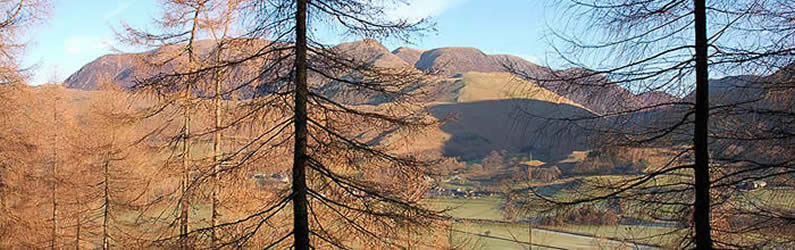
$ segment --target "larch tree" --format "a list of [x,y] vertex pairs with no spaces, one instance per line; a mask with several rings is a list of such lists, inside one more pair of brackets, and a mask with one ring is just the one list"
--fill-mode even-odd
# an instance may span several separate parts
[[[21,86],[24,82],[24,72],[18,61],[18,55],[25,49],[25,45],[22,41],[24,32],[43,20],[47,10],[46,1],[38,0],[1,0],[0,5],[0,122],[0,145],[0,177],[0,219],[0,238],[33,237],[24,233],[33,229],[25,230],[31,221],[23,219],[23,215],[18,214],[29,200],[25,198],[23,181],[29,170],[26,165],[30,163],[29,154],[35,151],[35,144],[29,134],[20,133],[25,130],[23,124],[30,121],[23,115],[23,110],[19,107],[24,100],[27,91]],[[13,242],[2,241],[0,247],[16,247]]]
[[[267,164],[272,172],[284,163],[286,169],[292,170],[291,178],[271,178],[261,174],[256,174],[271,186],[267,200],[261,200],[258,208],[242,217],[191,231],[191,236],[213,231],[225,233],[214,241],[216,247],[265,247],[286,246],[285,240],[293,239],[291,246],[301,249],[331,247],[348,248],[353,246],[394,247],[434,244],[416,235],[432,231],[441,217],[439,213],[424,207],[420,202],[430,185],[430,166],[436,161],[410,154],[400,153],[396,149],[407,143],[407,136],[421,134],[427,128],[438,124],[417,101],[427,97],[426,88],[433,80],[426,72],[380,60],[371,50],[381,45],[371,39],[332,47],[314,39],[309,30],[329,24],[357,37],[407,40],[412,32],[421,32],[429,29],[428,23],[422,21],[415,23],[390,18],[385,12],[391,6],[400,6],[398,1],[371,2],[367,1],[263,1],[245,3],[240,10],[242,38],[229,39],[236,49],[222,56],[222,62],[181,74],[188,77],[200,77],[223,67],[229,89],[254,91],[235,105],[237,117],[230,119],[224,128],[243,120],[257,122],[256,126],[262,128],[249,141],[229,152],[222,160],[231,162],[211,171],[214,175],[239,170],[241,166],[255,162]],[[281,189],[278,183],[291,182],[290,189]],[[341,99],[333,93],[343,93],[351,99]],[[283,211],[292,203],[292,212]]]
[[[216,248],[218,238],[230,235],[237,229],[221,228],[222,221],[233,220],[231,215],[240,211],[247,211],[260,195],[240,188],[250,187],[245,172],[254,164],[262,164],[257,157],[251,157],[246,148],[254,144],[232,145],[225,146],[223,142],[241,139],[232,135],[222,136],[225,130],[240,135],[252,118],[250,109],[241,111],[236,106],[247,107],[246,102],[238,103],[240,98],[251,98],[258,77],[251,73],[257,59],[241,60],[240,57],[256,53],[246,47],[251,39],[231,37],[239,18],[240,12],[251,5],[251,1],[166,1],[164,5],[165,16],[158,23],[163,25],[159,30],[149,31],[127,27],[127,33],[121,35],[124,40],[136,45],[145,45],[154,49],[139,56],[137,70],[142,74],[136,76],[135,84],[131,87],[140,100],[155,100],[154,105],[148,105],[142,113],[151,122],[157,123],[145,137],[151,142],[166,142],[164,148],[174,151],[177,145],[181,146],[179,157],[182,161],[179,214],[177,223],[180,229],[178,237],[165,233],[152,240],[157,245],[170,246],[176,241],[183,247],[207,247]],[[203,205],[205,198],[209,199],[209,218],[197,218],[187,221],[190,211],[191,201]],[[204,149],[206,141],[212,141],[211,153],[191,156],[191,150]],[[181,115],[182,124],[177,137],[172,136],[177,115]],[[190,230],[189,225],[202,224],[206,221],[211,226]],[[220,215],[222,208],[228,215],[226,219]],[[232,200],[238,204],[220,204]],[[238,161],[237,157],[244,158],[251,161]],[[224,110],[226,105],[232,106],[229,110]],[[229,122],[224,122],[224,117],[229,117]]]
[[[421,32],[430,28],[425,21],[415,23],[389,18],[385,11],[397,1],[267,1],[256,4],[246,35],[271,41],[260,47],[256,56],[268,58],[258,74],[264,78],[261,83],[268,91],[261,99],[279,101],[269,104],[282,112],[275,128],[280,132],[270,136],[274,139],[290,126],[293,132],[282,137],[292,142],[292,179],[290,192],[284,199],[263,211],[261,224],[276,215],[288,202],[292,202],[292,230],[271,241],[267,246],[275,246],[292,237],[292,247],[298,249],[362,246],[385,247],[409,246],[422,243],[412,241],[411,235],[431,229],[439,214],[422,206],[420,200],[428,186],[428,162],[411,155],[392,154],[395,144],[383,140],[367,141],[365,134],[393,133],[403,135],[422,132],[424,128],[436,124],[416,101],[423,93],[422,86],[430,81],[427,74],[408,67],[401,68],[379,62],[364,55],[352,53],[353,49],[342,46],[330,47],[315,39],[310,30],[317,28],[339,28],[350,35],[372,38],[390,38],[407,39],[412,32]],[[340,91],[365,101],[343,102],[332,95]],[[381,46],[371,39],[352,46]]]
[[224,51],[230,45],[226,43],[228,37],[237,13],[242,4],[239,0],[234,1],[226,1],[217,3],[222,6],[212,6],[220,11],[213,16],[206,18],[204,22],[207,29],[216,42],[214,66],[216,66],[212,81],[213,95],[213,115],[214,119],[213,134],[213,144],[212,167],[210,173],[212,181],[210,221],[211,239],[211,248],[216,248],[217,234],[216,230],[218,225],[219,191],[221,185],[218,173],[223,162],[224,153],[222,149],[223,139],[222,135],[223,131],[223,99],[226,80],[223,64],[224,56]]
[[38,124],[37,128],[45,131],[27,131],[35,134],[34,141],[37,150],[32,156],[38,158],[31,162],[36,171],[28,175],[32,182],[26,184],[36,188],[25,188],[27,192],[37,200],[38,208],[46,208],[46,215],[42,218],[31,214],[26,220],[35,221],[43,219],[47,228],[48,235],[40,239],[46,239],[46,243],[39,246],[55,249],[71,245],[71,241],[64,241],[71,236],[76,236],[76,219],[79,214],[78,201],[82,196],[80,181],[81,168],[79,164],[79,156],[75,151],[74,143],[77,135],[77,124],[75,110],[69,103],[70,99],[63,87],[59,85],[49,84],[40,87],[29,101],[33,103],[31,106],[43,111],[30,116],[30,124]]
[[[179,198],[178,213],[176,223],[179,230],[179,243],[181,248],[187,248],[189,244],[187,237],[191,223],[189,219],[192,199],[193,195],[191,175],[195,170],[192,153],[194,136],[192,134],[192,116],[195,112],[196,95],[199,78],[181,72],[190,72],[198,67],[199,62],[196,43],[201,35],[202,15],[208,6],[208,0],[195,0],[187,1],[175,0],[162,2],[163,16],[156,21],[161,27],[160,33],[134,29],[126,25],[126,34],[121,34],[124,41],[136,46],[151,46],[157,48],[151,54],[143,58],[141,62],[137,62],[142,68],[153,69],[155,75],[140,80],[133,88],[141,93],[152,93],[160,99],[158,103],[145,112],[145,117],[163,116],[171,116],[177,113],[181,113],[181,127],[178,135],[168,142],[170,148],[174,150],[177,142],[181,147],[178,156],[181,160]],[[152,131],[148,136],[158,136],[163,130]],[[158,73],[171,69],[174,74]],[[163,120],[170,121],[175,117],[167,117]],[[162,130],[172,124],[164,124]]]
[[[150,179],[147,175],[146,159],[152,157],[145,146],[135,142],[139,139],[138,118],[131,104],[130,94],[115,86],[105,86],[99,94],[91,99],[89,110],[81,117],[84,122],[81,127],[83,144],[76,146],[87,171],[81,175],[83,184],[89,187],[83,192],[83,201],[88,209],[81,211],[86,227],[87,235],[97,235],[98,242],[93,237],[85,240],[94,243],[104,249],[122,246],[132,246],[135,240],[136,227],[145,225],[125,218],[147,205],[144,198],[148,191]],[[105,85],[111,85],[106,80]]]
[[[676,0],[642,1],[611,0],[607,1],[571,1],[560,8],[560,14],[569,17],[566,21],[552,24],[551,36],[559,64],[579,68],[570,70],[525,70],[515,65],[505,65],[517,75],[568,96],[585,95],[584,99],[599,98],[610,107],[574,117],[548,118],[592,131],[600,148],[637,149],[656,149],[662,160],[649,163],[640,175],[614,180],[577,182],[576,198],[561,198],[538,194],[539,200],[533,203],[567,207],[585,203],[594,203],[621,198],[636,211],[629,216],[644,216],[663,221],[683,221],[685,226],[672,233],[682,236],[671,246],[696,249],[792,246],[791,230],[780,228],[793,218],[792,211],[773,203],[772,198],[758,199],[738,188],[745,183],[762,180],[792,186],[793,160],[792,96],[792,78],[795,31],[793,1],[734,1]],[[624,87],[642,99],[635,104],[619,96],[606,96],[609,90]],[[761,233],[758,238],[747,238],[750,232]],[[719,80],[710,80],[710,76],[730,76]],[[670,98],[655,98],[673,93]],[[523,110],[528,115],[533,115],[533,110]],[[659,157],[648,153],[647,158]]]

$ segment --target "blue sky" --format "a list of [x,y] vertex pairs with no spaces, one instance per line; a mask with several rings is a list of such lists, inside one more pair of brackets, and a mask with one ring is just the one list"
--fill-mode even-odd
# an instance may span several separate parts
[[120,1],[106,0],[54,0],[47,23],[35,27],[26,39],[30,44],[23,57],[24,66],[32,66],[35,73],[29,83],[38,84],[52,80],[63,80],[85,64],[104,54],[112,53],[112,49],[115,45],[115,36],[112,26],[118,27],[122,19],[132,25],[141,26],[150,22],[159,9],[156,5],[157,1],[151,0]]
[[[114,53],[113,48],[119,47],[115,41],[114,28],[119,28],[121,21],[136,27],[147,27],[160,12],[157,0],[54,0],[48,23],[41,25],[33,30],[26,38],[31,43],[23,58],[23,63],[27,66],[34,66],[34,74],[29,83],[38,84],[52,80],[62,81],[85,64],[105,54]],[[417,39],[407,46],[424,49],[453,46],[478,48],[489,54],[503,53],[517,55],[538,63],[543,60],[547,46],[542,37],[545,21],[543,1],[529,0],[409,0],[411,5],[396,12],[395,15],[410,17],[432,16],[438,31]],[[407,45],[388,40],[385,44],[389,49]],[[336,42],[334,37],[328,37],[329,42]]]

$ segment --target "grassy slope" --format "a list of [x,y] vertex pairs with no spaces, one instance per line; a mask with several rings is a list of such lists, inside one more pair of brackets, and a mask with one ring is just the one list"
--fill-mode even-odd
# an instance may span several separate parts
[[428,201],[431,206],[438,209],[449,209],[448,215],[456,218],[471,219],[502,220],[503,218],[502,210],[499,206],[503,201],[503,199],[498,197],[486,197],[488,198],[472,199],[463,199],[443,198],[431,199]]
[[582,106],[562,96],[541,87],[536,84],[517,78],[508,73],[495,73],[469,72],[461,74],[453,80],[462,82],[464,85],[455,101],[460,103],[493,100],[518,99],[530,99],[559,104],[568,104],[582,108]]

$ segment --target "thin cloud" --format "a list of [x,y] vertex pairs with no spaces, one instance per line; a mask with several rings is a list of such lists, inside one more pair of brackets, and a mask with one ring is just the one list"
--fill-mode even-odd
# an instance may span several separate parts
[[457,5],[470,1],[471,0],[405,0],[405,3],[398,4],[389,11],[389,15],[397,19],[406,19],[414,21],[419,20],[423,18],[437,16],[439,15],[448,9]]
[[541,58],[537,57],[538,56],[528,55],[520,55],[518,56],[530,62],[535,64],[539,64],[543,63]]
[[70,55],[79,55],[91,53],[95,54],[98,53],[104,53],[111,49],[115,43],[113,39],[109,38],[96,37],[92,36],[72,36],[64,40],[63,46],[65,54]]
[[130,7],[130,3],[129,2],[125,2],[120,4],[116,7],[116,8],[110,11],[106,12],[103,16],[104,20],[109,20],[119,15],[124,11]]

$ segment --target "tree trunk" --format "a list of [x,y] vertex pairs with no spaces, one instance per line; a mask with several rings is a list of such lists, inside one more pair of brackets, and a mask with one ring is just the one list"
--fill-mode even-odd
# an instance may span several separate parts
[[52,144],[52,188],[51,192],[52,198],[52,213],[51,218],[52,222],[51,241],[51,249],[56,249],[57,241],[58,217],[57,219],[58,209],[58,198],[57,194],[58,182],[57,160],[58,162],[57,151],[57,107],[58,97],[54,97],[52,112],[53,110],[53,123],[56,127],[53,129]]
[[[222,125],[222,77],[223,79],[221,68],[216,71],[214,82],[215,94],[214,100],[215,124],[214,138],[213,155],[213,168],[212,176],[213,182],[211,212],[211,248],[215,250],[216,246],[217,234],[216,236],[218,198],[217,194],[220,183],[219,182],[218,172],[220,168],[222,153],[221,149],[222,137],[221,127]],[[227,12],[226,20],[224,24],[224,29],[218,49],[216,60],[216,65],[220,65],[223,58],[223,44],[228,28],[229,13]]]
[[[180,238],[182,249],[188,249],[187,238],[189,231],[189,219],[188,221],[190,204],[189,198],[190,172],[191,148],[190,128],[191,122],[192,88],[193,84],[189,80],[186,82],[185,97],[184,126],[183,147],[183,172],[181,205],[180,220]],[[192,22],[192,27],[190,39],[188,43],[188,65],[189,69],[192,69],[195,62],[194,57],[193,45],[195,40],[199,21],[199,15],[203,6],[200,5],[196,8]]]
[[[222,134],[221,130],[222,122],[222,93],[223,69],[219,68],[216,72],[214,81],[215,95],[214,103],[215,107],[215,130],[213,162],[213,180],[211,222],[211,248],[215,249],[216,247],[217,236],[216,231],[218,211],[217,212],[218,202],[217,192],[220,186],[220,182],[218,172],[220,169],[222,154],[221,146],[222,142]],[[223,30],[218,47],[216,61],[216,65],[220,65],[223,59],[224,41],[228,32],[232,9],[232,4],[228,3],[223,26]]]
[[[82,221],[81,220],[82,213],[78,212],[77,216],[76,217],[76,232],[75,237],[76,235],[75,242],[75,249],[78,250],[80,249],[80,244],[81,224]],[[79,195],[78,198],[76,200],[78,211],[80,210],[80,204]]]
[[[213,150],[214,151],[213,158],[213,163],[212,178],[213,182],[211,211],[211,248],[215,249],[216,237],[217,215],[218,199],[217,195],[219,183],[218,175],[219,167],[221,163],[221,141],[222,137],[220,129],[221,129],[221,94],[220,79],[216,79],[215,86],[216,97],[215,98],[215,134]],[[220,57],[220,47],[219,49],[219,59]]]
[[295,115],[294,119],[295,135],[294,162],[292,171],[293,177],[293,181],[292,186],[294,227],[293,231],[294,237],[294,246],[296,250],[309,250],[309,234],[307,204],[306,165],[308,158],[306,154],[307,144],[307,98],[308,94],[307,77],[307,36],[306,32],[307,6],[307,0],[297,0],[296,21],[296,44],[295,67],[295,103],[294,109]]
[[188,190],[190,175],[190,160],[191,156],[190,130],[190,89],[191,91],[190,84],[186,87],[185,100],[186,105],[184,113],[183,149],[182,152],[183,156],[182,173],[182,179],[181,186],[182,192],[180,202],[180,240],[185,248],[186,246],[184,242],[189,230],[188,223],[189,223],[188,218],[190,204],[188,200]]
[[109,181],[109,167],[110,155],[108,155],[103,167],[104,189],[104,201],[103,218],[103,222],[102,249],[105,250],[109,249],[109,244],[108,240],[109,236],[109,229],[108,231],[109,223],[109,213],[111,202],[110,204]]
[[694,17],[695,15],[695,48],[696,70],[696,94],[694,140],[695,160],[694,170],[695,184],[695,198],[693,215],[695,230],[695,241],[697,249],[711,249],[712,245],[710,223],[710,186],[709,163],[708,140],[708,120],[709,104],[708,83],[709,79],[708,74],[708,61],[706,9],[705,0],[695,0]]

